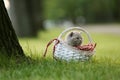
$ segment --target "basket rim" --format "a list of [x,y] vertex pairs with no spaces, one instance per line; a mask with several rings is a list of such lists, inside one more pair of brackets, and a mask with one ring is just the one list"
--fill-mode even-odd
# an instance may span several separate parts
[[69,32],[74,30],[78,30],[84,32],[87,36],[89,43],[93,43],[92,37],[91,37],[89,32],[83,28],[81,27],[71,27],[69,28],[68,28],[62,31],[60,35],[58,36],[58,40],[61,40],[59,41],[63,40],[62,37],[63,35]]
[[81,50],[76,48],[77,47],[73,47],[67,44],[64,40],[59,40],[58,38],[59,42],[56,46],[59,44],[61,44],[65,46],[71,50],[79,52],[83,51],[88,52],[95,52],[95,49],[92,51]]

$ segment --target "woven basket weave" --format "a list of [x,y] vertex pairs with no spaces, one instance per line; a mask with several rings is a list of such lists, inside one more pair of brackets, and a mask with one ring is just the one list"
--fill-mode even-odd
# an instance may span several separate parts
[[[89,43],[91,43],[92,45],[93,42],[91,37],[88,32],[84,29],[80,27],[72,27],[70,28],[69,28],[65,30],[61,33],[57,39],[53,39],[56,40],[54,42],[53,53],[53,57],[58,60],[62,60],[69,61],[73,60],[78,61],[85,61],[91,58],[94,53],[95,53],[95,50],[90,51],[82,50],[78,50],[77,48],[67,45],[67,44],[64,40],[63,38],[62,40],[63,35],[64,35],[71,31],[75,31],[75,30],[84,32],[87,36],[89,41]],[[50,41],[48,45],[47,46],[47,47],[51,44],[53,40],[51,41]],[[46,49],[44,56],[46,55],[46,51],[47,51]]]

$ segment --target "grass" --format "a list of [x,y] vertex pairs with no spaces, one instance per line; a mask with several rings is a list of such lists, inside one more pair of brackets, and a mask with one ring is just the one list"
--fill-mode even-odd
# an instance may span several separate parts
[[46,59],[42,59],[41,56],[42,56],[45,49],[45,47],[48,41],[58,36],[62,30],[63,29],[56,29],[54,30],[50,30],[45,32],[41,32],[38,38],[32,39],[34,38],[28,38],[20,39],[20,42],[26,54],[27,55],[32,57],[32,58],[37,60],[37,61],[29,63],[24,62],[20,64],[16,64],[11,60],[9,64],[5,63],[4,65],[0,66],[0,80],[119,80],[120,78],[119,73],[120,75],[120,45],[119,47],[120,35],[110,34],[92,33],[91,35],[94,40],[97,44],[96,51],[96,53],[90,61],[84,62],[68,62],[70,63],[64,62],[59,62],[52,59],[52,46],[49,48]]

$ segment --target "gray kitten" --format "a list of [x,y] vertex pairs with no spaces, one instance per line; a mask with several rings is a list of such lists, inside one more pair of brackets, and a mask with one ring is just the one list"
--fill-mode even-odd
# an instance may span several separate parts
[[78,46],[82,44],[82,38],[81,33],[77,32],[71,32],[66,36],[65,41],[66,41],[68,45],[73,46]]

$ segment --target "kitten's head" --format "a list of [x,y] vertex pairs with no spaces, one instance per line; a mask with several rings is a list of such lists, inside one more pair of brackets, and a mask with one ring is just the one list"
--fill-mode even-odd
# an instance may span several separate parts
[[67,41],[68,45],[74,46],[78,46],[82,44],[82,40],[81,33],[77,32],[71,32],[67,35],[66,39],[66,43]]

